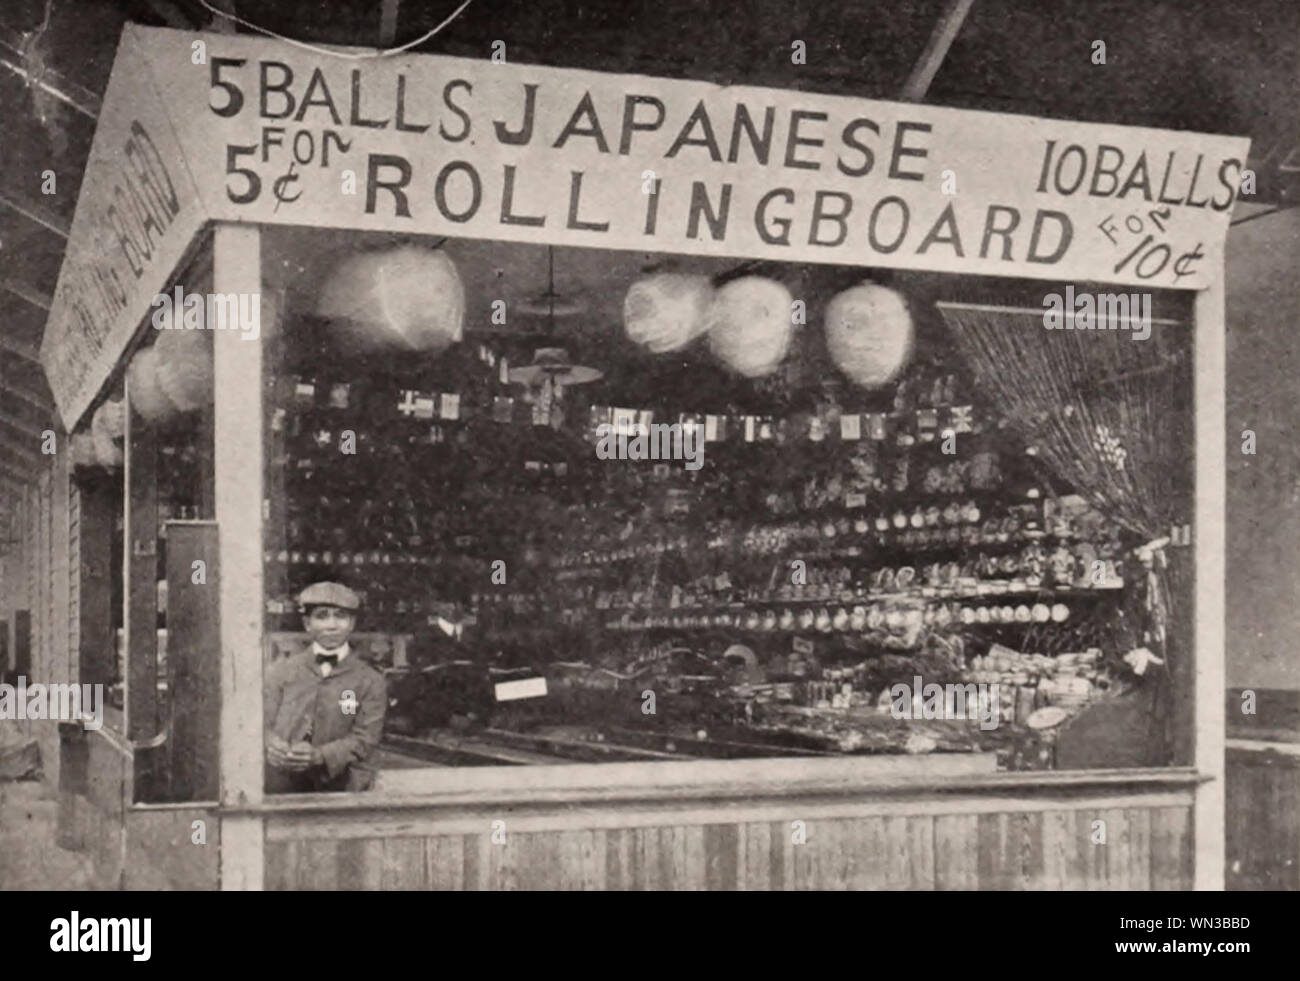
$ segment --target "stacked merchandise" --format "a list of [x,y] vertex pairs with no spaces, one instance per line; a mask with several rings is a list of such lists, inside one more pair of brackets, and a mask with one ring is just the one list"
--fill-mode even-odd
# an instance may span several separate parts
[[[537,352],[535,373],[502,371],[492,351],[454,347],[420,374],[387,368],[338,377],[302,358],[273,383],[268,612],[293,628],[292,592],[309,578],[342,577],[365,595],[365,629],[441,636],[455,623],[456,642],[422,644],[399,698],[407,732],[469,723],[506,740],[548,732],[559,746],[610,739],[672,754],[727,755],[998,750],[1008,766],[1046,766],[1031,718],[1053,722],[1108,694],[1122,647],[1112,626],[1124,613],[1129,540],[1090,504],[1054,483],[970,386],[937,339],[859,343],[833,326],[893,300],[846,290],[828,303],[827,349],[817,356],[792,352],[787,329],[749,349],[734,338],[787,300],[761,288],[753,316],[699,330],[648,329],[636,286],[629,294],[628,333],[654,356],[619,350],[593,368],[577,367],[558,348]],[[905,711],[894,687],[922,684],[999,686],[998,713]],[[690,458],[593,452],[602,436],[621,435],[624,449],[658,420],[671,427]],[[539,679],[529,699],[499,701],[492,686],[516,678]]]

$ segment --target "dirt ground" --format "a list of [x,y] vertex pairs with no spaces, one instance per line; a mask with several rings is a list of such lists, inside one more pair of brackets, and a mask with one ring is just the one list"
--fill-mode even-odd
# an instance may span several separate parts
[[0,891],[65,890],[87,891],[92,889],[90,859],[83,854],[63,849],[56,844],[57,802],[55,795],[38,780],[0,781]]

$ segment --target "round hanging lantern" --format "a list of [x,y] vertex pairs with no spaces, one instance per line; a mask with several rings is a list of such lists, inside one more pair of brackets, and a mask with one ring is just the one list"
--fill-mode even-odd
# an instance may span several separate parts
[[710,279],[702,275],[675,273],[660,273],[635,282],[628,290],[624,304],[624,325],[629,338],[656,354],[680,350],[708,328],[709,306],[714,294]]
[[194,411],[212,402],[214,387],[214,371],[211,336],[205,331],[176,329],[159,331],[154,347],[156,362],[155,376],[158,388],[178,413]]
[[91,422],[91,437],[95,459],[99,465],[111,469],[121,466],[123,462],[122,448],[115,441],[123,437],[125,431],[124,420],[124,408],[121,400],[106,400],[96,411]]
[[864,283],[841,292],[832,298],[825,311],[825,328],[828,351],[837,366],[853,382],[865,388],[878,388],[893,380],[908,360],[913,340],[913,323],[904,298],[896,291],[876,284]]
[[389,250],[366,252],[348,257],[339,264],[324,283],[317,306],[317,315],[330,321],[347,345],[366,350],[394,349],[408,351],[439,352],[462,339],[465,308],[464,286],[454,263],[444,252],[409,244]]
[[129,396],[134,409],[147,423],[159,424],[175,413],[176,409],[163,392],[158,379],[158,354],[156,346],[139,350],[134,356],[127,370]]
[[121,399],[108,399],[99,406],[92,419],[92,431],[99,431],[105,433],[110,439],[122,439],[125,433],[124,405]]
[[73,466],[77,468],[85,468],[97,466],[97,458],[94,441],[90,432],[74,433],[70,440],[70,452]]
[[715,356],[732,371],[750,378],[770,375],[780,364],[788,350],[792,329],[792,296],[782,283],[764,277],[746,276],[728,282],[716,290],[709,314],[709,345]]

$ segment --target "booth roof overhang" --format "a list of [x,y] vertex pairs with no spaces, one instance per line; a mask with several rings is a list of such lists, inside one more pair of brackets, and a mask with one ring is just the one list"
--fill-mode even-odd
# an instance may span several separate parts
[[128,25],[119,41],[40,354],[65,427],[73,429],[121,362],[158,294],[167,291],[185,252],[207,221],[303,225],[573,246],[1116,284],[1130,287],[1201,289],[1221,280],[1225,237],[1250,142],[1245,138],[1064,121],[818,94],[418,54],[372,58],[361,48],[320,55],[268,39]]

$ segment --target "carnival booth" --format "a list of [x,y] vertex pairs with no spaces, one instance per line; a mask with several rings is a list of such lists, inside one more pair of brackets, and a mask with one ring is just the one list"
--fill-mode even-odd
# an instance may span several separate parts
[[[130,27],[121,40],[41,355],[71,440],[84,508],[81,563],[118,563],[119,588],[79,614],[82,679],[117,685],[122,710],[101,733],[65,732],[67,835],[92,849],[106,881],[226,888],[1217,888],[1223,875],[1223,245],[1247,141],[772,90],[428,56],[341,59],[254,38]],[[303,639],[297,592],[322,579],[344,583],[362,598],[356,646],[384,674],[388,703],[370,791],[273,795],[264,788],[263,672]]]

